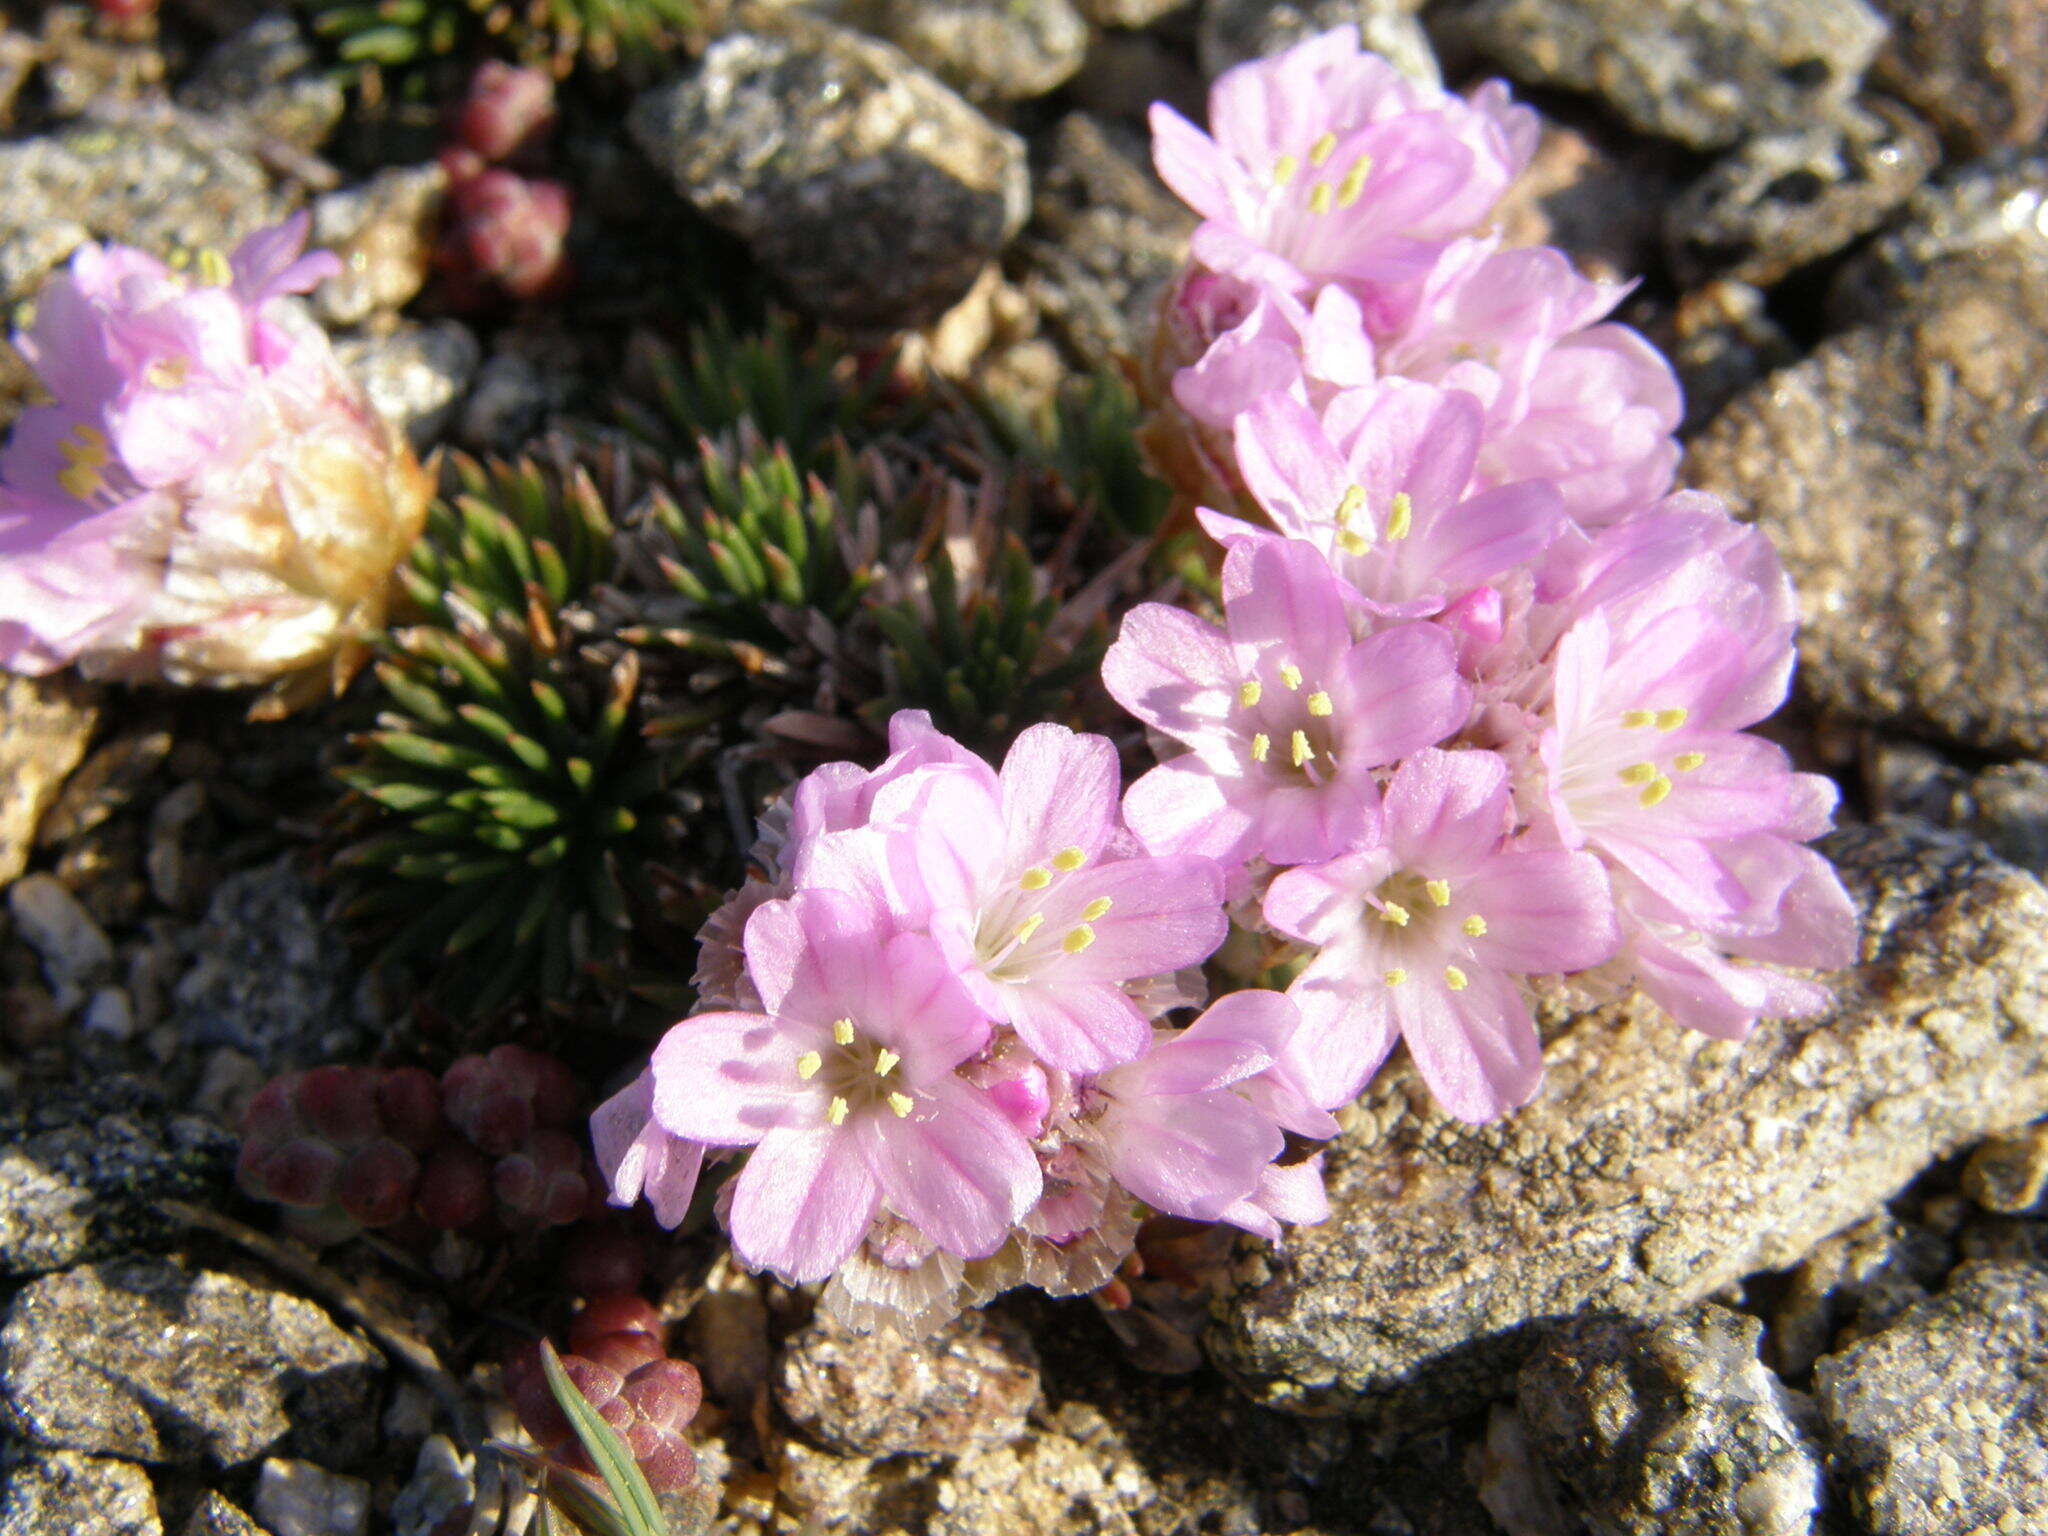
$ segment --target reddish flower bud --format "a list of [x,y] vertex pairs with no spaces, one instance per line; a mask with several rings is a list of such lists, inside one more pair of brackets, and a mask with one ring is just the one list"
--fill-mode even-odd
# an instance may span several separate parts
[[326,1205],[332,1198],[342,1165],[342,1155],[325,1142],[308,1139],[293,1140],[262,1159],[256,1170],[254,1194],[277,1203],[295,1207],[312,1208]]
[[299,1075],[291,1095],[302,1122],[311,1132],[341,1146],[366,1141],[377,1135],[379,1127],[375,1074],[363,1069],[341,1066],[322,1066]]
[[594,1299],[579,1311],[571,1323],[568,1336],[570,1349],[578,1353],[586,1353],[586,1347],[601,1338],[615,1334],[637,1334],[656,1341],[658,1354],[663,1327],[657,1310],[639,1295],[615,1294]]
[[418,1162],[411,1152],[391,1141],[381,1140],[357,1152],[342,1169],[333,1197],[347,1215],[366,1228],[386,1226],[404,1216],[411,1206],[420,1171]]
[[384,1072],[375,1089],[380,1120],[386,1135],[399,1144],[415,1151],[428,1150],[443,1132],[440,1085],[431,1073],[419,1068],[404,1068]]
[[524,179],[509,171],[494,168],[454,186],[450,199],[451,223],[441,251],[441,263],[448,276],[451,299],[472,306],[484,301],[488,285],[514,300],[531,301],[556,297],[566,290],[572,274],[564,249],[572,215],[569,189],[558,183]]
[[692,1420],[703,1400],[700,1374],[686,1362],[662,1358],[639,1367],[627,1376],[621,1392],[642,1419],[670,1430],[678,1430]]
[[645,1334],[633,1333],[618,1333],[603,1336],[578,1347],[577,1354],[593,1363],[624,1376],[663,1357],[663,1347],[659,1341]]
[[470,1147],[456,1142],[442,1147],[429,1155],[418,1184],[415,1204],[418,1215],[430,1226],[442,1230],[460,1230],[474,1226],[485,1218],[491,1207],[491,1168],[487,1159]]
[[482,63],[474,74],[456,120],[455,133],[461,143],[487,162],[502,162],[540,149],[555,124],[554,84],[551,76],[540,69],[517,67],[495,60]]
[[505,1217],[516,1222],[547,1226],[568,1224],[581,1218],[591,1206],[594,1190],[585,1176],[582,1145],[561,1131],[540,1131],[521,1149],[499,1160],[492,1172],[493,1188]]

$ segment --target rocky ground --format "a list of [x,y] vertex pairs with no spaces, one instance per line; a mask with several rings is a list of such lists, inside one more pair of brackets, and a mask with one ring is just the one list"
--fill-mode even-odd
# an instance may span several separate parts
[[[300,205],[350,266],[315,302],[378,397],[420,443],[502,453],[606,398],[627,336],[755,286],[869,344],[891,334],[932,374],[1028,401],[1143,350],[1149,304],[1181,258],[1189,220],[1145,163],[1142,110],[1156,98],[1198,113],[1206,77],[1319,27],[1352,23],[1405,69],[1459,83],[1501,73],[1546,114],[1546,141],[1504,224],[1603,273],[1645,276],[1622,313],[1669,349],[1689,389],[1687,481],[1770,528],[1806,604],[1800,680],[1780,738],[1845,786],[1845,825],[1829,844],[1865,911],[1864,959],[1832,1016],[1721,1045],[1626,1009],[1552,1020],[1548,1086],[1531,1108],[1482,1129],[1448,1120],[1398,1065],[1351,1112],[1330,1163],[1335,1219],[1277,1249],[1241,1244],[1216,1295],[1176,1294],[1170,1265],[1116,1330],[1090,1305],[1013,1297],[919,1345],[839,1334],[798,1297],[731,1272],[701,1233],[666,1257],[664,1311],[705,1380],[700,1489],[678,1525],[729,1532],[1101,1534],[1914,1536],[2039,1532],[2048,1506],[2048,486],[2048,12],[2026,0],[829,0],[720,13],[687,53],[571,93],[553,169],[577,189],[576,291],[562,304],[477,312],[443,301],[432,268],[447,193],[433,108],[343,82],[301,19],[231,0],[168,4],[159,24],[117,25],[79,5],[16,6],[0,37],[0,298],[16,306],[85,239],[216,249]],[[468,1496],[495,1368],[486,1339],[536,1288],[500,1263],[481,1286],[365,1240],[310,1261],[231,1187],[235,1123],[271,1074],[370,1055],[414,1016],[331,925],[320,857],[333,718],[247,727],[234,702],[5,680],[0,707],[0,1536],[429,1536]],[[0,414],[13,415],[31,382],[15,357],[0,361]]]

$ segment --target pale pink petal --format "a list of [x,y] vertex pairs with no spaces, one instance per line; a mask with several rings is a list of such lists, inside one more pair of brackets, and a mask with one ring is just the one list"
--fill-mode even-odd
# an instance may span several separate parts
[[1404,624],[1374,635],[1352,648],[1343,660],[1342,695],[1335,717],[1347,763],[1375,766],[1393,762],[1438,742],[1464,727],[1472,707],[1472,690],[1456,670],[1456,643],[1448,633],[1430,624]]
[[1484,935],[1472,940],[1472,954],[1486,965],[1510,972],[1567,973],[1592,967],[1612,958],[1621,941],[1604,867],[1592,855],[1559,851],[1520,851],[1492,859],[1453,886],[1458,911],[1478,914],[1486,924]]
[[746,1145],[757,1141],[773,1129],[808,1119],[811,1095],[797,1075],[796,1061],[811,1042],[769,1018],[744,1013],[706,1013],[683,1021],[668,1031],[652,1052],[653,1114],[670,1134],[715,1145]]
[[1227,863],[1239,862],[1249,852],[1255,817],[1226,795],[1216,776],[1193,754],[1154,767],[1127,790],[1122,810],[1129,825],[1152,855],[1199,854]]
[[1010,1024],[1028,1047],[1047,1064],[1076,1072],[1096,1072],[1132,1059],[1144,1051],[1151,1038],[1151,1026],[1137,1008],[1117,987],[1102,983],[1024,984],[1002,988],[1002,998]]
[[1247,1102],[1228,1091],[1120,1099],[1114,1109],[1105,1156],[1118,1183],[1160,1212],[1196,1220],[1213,1220],[1256,1188],[1262,1172],[1284,1148],[1283,1134]]
[[881,1188],[853,1140],[830,1126],[806,1130],[777,1130],[752,1151],[735,1181],[728,1226],[735,1250],[751,1268],[770,1270],[792,1285],[824,1280],[852,1254],[866,1234],[880,1202]]
[[1383,812],[1389,847],[1400,864],[1425,868],[1432,877],[1451,878],[1476,869],[1497,850],[1512,824],[1513,811],[1507,762],[1491,752],[1426,750],[1415,754],[1402,764],[1388,788]]
[[1091,906],[1107,900],[1108,909],[1087,923],[1091,941],[1077,953],[1060,955],[1054,972],[1060,980],[1119,982],[1169,973],[1203,962],[1222,941],[1229,927],[1223,911],[1224,871],[1209,857],[1169,856],[1118,861],[1099,866],[1073,878],[1074,900],[1086,896]]
[[1115,826],[1120,778],[1115,748],[1105,736],[1079,734],[1051,723],[1032,726],[1019,735],[1006,756],[1000,773],[1002,815],[1008,855],[1018,865],[1044,861],[1069,848],[1079,848],[1084,856],[1093,859],[1108,840]]
[[1365,972],[1363,958],[1355,948],[1341,943],[1324,948],[1286,990],[1302,1018],[1296,1053],[1301,1065],[1301,1087],[1318,1109],[1333,1110],[1353,1101],[1387,1057],[1400,1035],[1389,988],[1380,976]]
[[877,1116],[870,1120],[862,1148],[888,1207],[940,1247],[965,1259],[984,1258],[1001,1246],[1013,1224],[1038,1200],[1042,1186],[1040,1167],[1027,1142],[997,1105],[980,1091],[949,1077],[918,1093],[918,1106],[906,1117]]
[[1389,989],[1403,1039],[1434,1098],[1447,1112],[1469,1123],[1482,1123],[1528,1102],[1540,1085],[1542,1074],[1541,1043],[1526,1005],[1508,979],[1487,971],[1472,975],[1463,991],[1452,992],[1441,977],[1411,974],[1401,986]]
[[1235,687],[1240,674],[1225,633],[1185,611],[1162,604],[1139,604],[1125,616],[1118,637],[1105,656],[1102,668],[1103,685],[1117,702],[1141,720],[1192,746],[1218,733],[1235,705]]

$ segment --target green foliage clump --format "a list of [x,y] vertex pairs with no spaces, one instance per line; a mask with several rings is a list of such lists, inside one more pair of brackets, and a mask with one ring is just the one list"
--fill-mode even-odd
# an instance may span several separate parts
[[302,0],[315,34],[327,41],[345,67],[403,72],[416,70],[440,58],[503,54],[565,74],[580,61],[602,68],[655,57],[685,41],[702,27],[702,16],[696,0]]

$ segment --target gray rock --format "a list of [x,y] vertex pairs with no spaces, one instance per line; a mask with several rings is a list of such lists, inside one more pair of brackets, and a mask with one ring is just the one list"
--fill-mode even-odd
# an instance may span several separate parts
[[25,868],[38,824],[55,800],[65,779],[82,759],[99,717],[98,691],[65,675],[39,679],[0,673],[0,887],[14,881]]
[[1990,255],[1942,263],[1895,319],[1830,339],[1799,365],[1775,374],[1734,401],[1691,446],[1689,480],[1768,529],[1798,587],[1806,621],[1800,636],[1800,688],[1829,712],[1995,752],[2040,755],[2048,746],[2048,542],[2040,537],[2048,500],[2039,460],[2048,437],[2048,400],[2037,387],[2048,370],[2048,268]]
[[650,159],[703,214],[744,240],[796,303],[822,318],[857,327],[898,327],[931,321],[966,294],[981,271],[1023,224],[1029,208],[1029,182],[1021,140],[994,125],[896,49],[826,24],[792,24],[786,36],[733,30],[712,45],[692,72],[640,98],[629,115],[632,134]]
[[1765,1025],[1740,1046],[1687,1033],[1639,1004],[1582,1015],[1549,1044],[1545,1089],[1528,1108],[1488,1126],[1463,1126],[1435,1108],[1408,1067],[1381,1074],[1329,1156],[1332,1219],[1272,1251],[1247,1252],[1209,1342],[1212,1354],[1263,1402],[1301,1412],[1347,1411],[1393,1425],[1436,1423],[1474,1407],[1505,1386],[1530,1344],[1530,1323],[1595,1307],[1650,1314],[1687,1305],[1756,1270],[1789,1265],[1825,1236],[1864,1215],[1932,1161],[2048,1111],[2048,890],[1967,840],[1904,821],[1838,832],[1827,845],[1865,912],[1864,964],[1839,978],[1835,1012],[1812,1020]]
[[1109,367],[1119,357],[1143,356],[1154,310],[1184,261],[1193,217],[1156,179],[1135,138],[1122,138],[1088,115],[1075,112],[1062,119],[1048,139],[1036,180],[1033,221],[1018,244],[1028,294],[1065,344],[1094,368]]
[[1945,1293],[1913,1308],[1883,1332],[1817,1364],[1814,1386],[1831,1450],[1831,1469],[1870,1536],[1929,1536],[1930,1532],[2031,1531],[2048,1505],[2048,1271],[2032,1265],[1967,1264],[1957,1271]]
[[36,841],[39,848],[61,848],[106,824],[147,794],[163,792],[162,770],[176,742],[173,732],[159,725],[141,724],[122,729],[98,747],[68,778],[38,827]]
[[336,356],[361,383],[383,416],[404,430],[415,449],[425,453],[447,432],[451,418],[476,378],[483,349],[474,334],[458,320],[442,319],[426,325],[406,324],[390,335],[347,339],[336,345]]
[[370,1503],[370,1486],[359,1479],[337,1475],[311,1462],[271,1459],[262,1464],[254,1501],[257,1516],[274,1536],[363,1536],[367,1529]]
[[317,150],[340,124],[346,102],[338,76],[319,67],[319,58],[296,18],[280,11],[264,16],[217,45],[175,93],[178,105],[202,113],[240,112],[264,133],[307,151]]
[[1961,1177],[1964,1191],[1981,1209],[2000,1214],[2022,1214],[2034,1208],[2048,1189],[2048,1123],[2039,1123],[2007,1136],[1991,1138],[1972,1154]]
[[1131,29],[1146,28],[1188,5],[1191,0],[1078,0],[1079,7],[1087,19],[1101,26]]
[[1771,1354],[1776,1369],[1788,1378],[1804,1379],[1820,1356],[1881,1329],[1936,1288],[1955,1264],[1955,1246],[1936,1230],[1883,1211],[1828,1238],[1813,1249],[1794,1270],[1771,1311]]
[[1725,147],[1753,132],[1804,126],[1831,117],[1853,94],[1885,35],[1884,21],[1859,0],[1455,0],[1431,9],[1432,29],[1441,41],[1470,49],[1524,83],[1593,92],[1634,127],[1701,149]]
[[1820,1506],[1821,1459],[1801,1421],[1811,1415],[1757,1358],[1762,1327],[1755,1319],[1712,1304],[1703,1304],[1657,1322],[1601,1312],[1586,1313],[1548,1332],[1517,1378],[1519,1410],[1535,1448],[1568,1490],[1568,1500],[1600,1536],[1655,1536],[1680,1530],[1700,1536],[1807,1536]]
[[1883,809],[1911,815],[1966,832],[1984,841],[2001,857],[2038,875],[2048,875],[2048,764],[2031,761],[2011,762],[1979,770],[1966,768],[1932,748],[1913,742],[1880,742],[1872,753],[1867,768],[1873,802]]
[[1068,0],[878,0],[869,30],[886,39],[972,102],[985,104],[1029,100],[1056,90],[1080,68],[1090,42],[1087,22]]
[[218,1493],[210,1490],[201,1495],[182,1531],[181,1536],[273,1536],[266,1532],[239,1507]]
[[448,174],[437,162],[386,168],[363,184],[330,192],[314,200],[311,244],[332,250],[343,262],[343,270],[320,284],[311,297],[315,313],[330,326],[353,326],[401,308],[420,292],[431,273],[448,186]]
[[130,114],[117,122],[83,122],[51,136],[0,145],[0,302],[12,303],[30,295],[45,275],[89,238],[133,244],[167,259],[207,248],[227,252],[244,237],[283,218],[291,206],[246,147],[246,129],[221,117],[164,109]]
[[0,1462],[0,1536],[163,1536],[154,1491],[146,1471],[130,1462],[86,1456],[70,1452],[30,1453],[10,1467]]
[[153,1207],[158,1199],[212,1198],[224,1187],[236,1152],[235,1139],[207,1121],[172,1113],[155,1087],[131,1076],[87,1077],[82,1082],[10,1100],[0,1095],[0,1275],[25,1277],[166,1242],[175,1230]]
[[33,1281],[14,1297],[0,1331],[0,1422],[26,1439],[50,1448],[126,1456],[151,1463],[240,1466],[284,1445],[334,1465],[352,1465],[374,1449],[381,1356],[309,1302],[220,1273],[185,1270],[159,1260],[86,1266]]
[[1901,109],[1881,104],[1871,110],[1848,108],[1837,118],[1802,129],[1757,135],[1730,152],[1666,209],[1665,238],[1673,271],[1682,283],[1696,283],[1715,275],[1767,287],[1795,269],[1834,253],[1877,226],[1923,182],[1939,161],[1939,146],[1926,126]]
[[1717,279],[1689,292],[1651,330],[1652,339],[1661,346],[1678,375],[1683,390],[1685,414],[1680,433],[1684,435],[1702,428],[1731,400],[1771,372],[1796,361],[1800,352],[1770,314],[1764,293],[1749,284]]
[[1211,78],[1238,64],[1267,57],[1309,37],[1343,26],[1356,27],[1364,47],[1383,55],[1409,77],[1430,85],[1441,84],[1441,73],[1428,37],[1416,15],[1420,7],[1414,0],[1204,0],[1197,33],[1198,56],[1203,72]]
[[201,1044],[230,1046],[254,1057],[271,1073],[343,1056],[357,1033],[348,1008],[354,968],[345,946],[322,916],[320,897],[287,856],[269,865],[230,876],[217,887],[203,921],[185,936],[183,946],[191,966],[175,986],[173,1022],[188,1040]]
[[2031,144],[2048,124],[2048,10],[2033,0],[1872,0],[1891,23],[1891,34],[1873,69],[1873,81],[1917,108],[1967,158],[1998,146]]
[[69,1012],[84,1001],[89,991],[112,976],[114,956],[111,941],[73,894],[53,876],[39,873],[25,876],[8,888],[8,907],[17,934],[37,953],[45,980],[62,1011]]
[[1955,170],[1926,184],[1912,196],[1892,229],[1842,265],[1829,294],[1829,316],[1840,326],[1889,320],[1916,296],[1934,266],[1958,254],[1993,253],[2048,270],[2048,158],[2006,153]]
[[874,1336],[850,1332],[820,1313],[782,1349],[776,1384],[777,1401],[798,1429],[825,1448],[846,1455],[953,1454],[1018,1438],[1039,1392],[1038,1360],[1029,1338],[1016,1324],[981,1312],[969,1312],[927,1339],[878,1341]]

